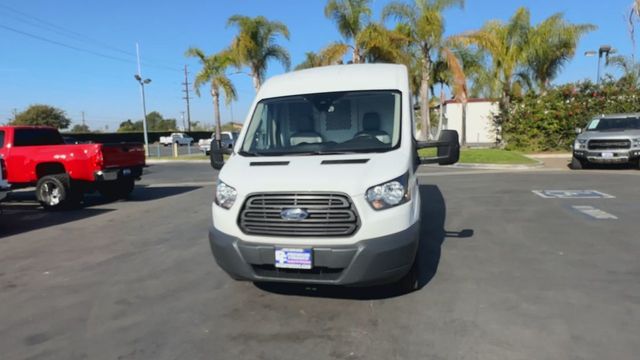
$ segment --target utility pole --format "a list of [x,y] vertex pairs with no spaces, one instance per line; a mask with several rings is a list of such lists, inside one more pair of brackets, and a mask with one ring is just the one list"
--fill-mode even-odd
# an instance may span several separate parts
[[185,93],[185,97],[182,98],[186,100],[187,120],[187,131],[190,132],[191,130],[190,104],[189,86],[190,84],[188,78],[188,71],[187,66],[185,63],[184,70],[184,88],[183,92]]
[[82,125],[84,129],[85,123],[85,112],[83,111],[81,111],[82,119]]

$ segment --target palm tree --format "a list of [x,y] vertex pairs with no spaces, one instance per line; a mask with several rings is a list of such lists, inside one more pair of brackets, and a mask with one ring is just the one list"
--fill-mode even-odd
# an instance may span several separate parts
[[612,67],[620,69],[623,73],[619,81],[623,84],[627,85],[631,87],[636,88],[640,87],[640,63],[634,61],[634,58],[631,56],[623,56],[619,55],[610,57],[607,62],[607,66],[612,66]]
[[597,29],[594,25],[588,24],[572,24],[565,21],[562,14],[558,13],[553,15],[546,19],[536,26],[529,28],[528,43],[527,66],[533,80],[541,91],[546,91],[550,83],[559,73],[562,68],[575,54],[578,42],[587,32]]
[[352,50],[352,63],[360,63],[364,62],[364,58],[361,49],[358,45],[356,40],[363,29],[367,26],[371,12],[369,5],[372,0],[329,0],[324,10],[325,16],[333,20],[336,24],[340,33],[347,42],[352,41],[353,45],[348,45]]
[[428,139],[430,135],[429,93],[434,53],[443,45],[444,21],[442,14],[444,10],[454,6],[464,7],[464,0],[414,0],[413,4],[395,1],[384,7],[383,14],[383,19],[394,17],[402,23],[409,31],[410,42],[416,48],[419,57],[420,73],[421,77],[420,82],[421,119],[424,139]]
[[229,49],[229,53],[235,66],[239,68],[243,66],[248,66],[253,82],[254,88],[257,92],[264,80],[269,60],[275,60],[281,63],[287,72],[290,67],[290,56],[287,50],[276,42],[277,36],[282,36],[288,40],[289,36],[288,28],[282,22],[276,21],[271,21],[262,16],[258,16],[254,18],[238,15],[234,15],[228,19],[228,26],[235,26],[240,30],[233,40]]
[[298,70],[310,68],[330,65],[337,64],[341,63],[343,57],[347,50],[347,45],[340,43],[332,43],[323,49],[318,53],[313,52],[313,51],[305,53],[305,59],[303,62],[296,66],[295,70]]
[[221,137],[220,99],[221,89],[224,94],[226,105],[237,99],[237,94],[234,85],[226,74],[226,70],[231,64],[231,59],[227,53],[215,54],[207,57],[202,50],[192,47],[187,50],[185,55],[189,57],[197,57],[202,65],[202,68],[195,78],[194,83],[194,88],[197,95],[200,96],[200,87],[206,83],[210,83],[210,90],[213,101],[214,108],[215,128],[215,139],[220,141]]
[[491,71],[496,78],[499,84],[501,96],[500,106],[502,110],[506,111],[509,106],[513,92],[513,86],[514,80],[521,66],[527,60],[528,44],[528,35],[530,27],[530,11],[523,7],[517,10],[515,14],[506,24],[499,21],[490,21],[484,25],[482,29],[454,37],[456,40],[466,45],[475,44],[490,54],[492,63],[492,67]]
[[[434,138],[439,138],[443,124],[444,92],[444,86],[449,87],[454,99],[461,101],[463,105],[462,114],[462,137],[461,141],[462,145],[466,145],[466,118],[467,90],[465,73],[461,59],[453,50],[447,47],[442,47],[439,52],[432,66],[432,73],[431,75],[432,83],[440,85],[440,107],[437,131]],[[431,91],[435,96],[435,92],[432,85]]]

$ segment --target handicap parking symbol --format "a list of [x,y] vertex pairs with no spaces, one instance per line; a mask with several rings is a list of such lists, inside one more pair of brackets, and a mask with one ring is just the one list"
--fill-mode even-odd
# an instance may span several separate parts
[[543,198],[548,199],[605,199],[614,198],[616,197],[596,190],[532,190],[533,193]]

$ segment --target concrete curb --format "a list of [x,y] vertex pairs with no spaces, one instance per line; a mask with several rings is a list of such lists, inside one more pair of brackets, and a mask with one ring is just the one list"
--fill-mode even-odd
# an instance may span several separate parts
[[542,161],[536,160],[537,163],[533,164],[490,164],[468,163],[462,163],[451,165],[452,168],[469,169],[495,170],[528,170],[535,169],[544,168],[544,164]]
[[559,153],[551,154],[539,153],[536,153],[532,154],[524,154],[526,157],[534,159],[546,159],[544,158],[550,159],[572,158],[572,153]]

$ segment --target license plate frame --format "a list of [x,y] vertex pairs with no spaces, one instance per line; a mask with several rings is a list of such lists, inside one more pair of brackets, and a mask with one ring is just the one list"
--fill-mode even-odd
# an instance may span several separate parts
[[287,269],[310,270],[313,268],[313,250],[309,248],[276,247],[274,252],[275,256],[275,267],[281,269]]

